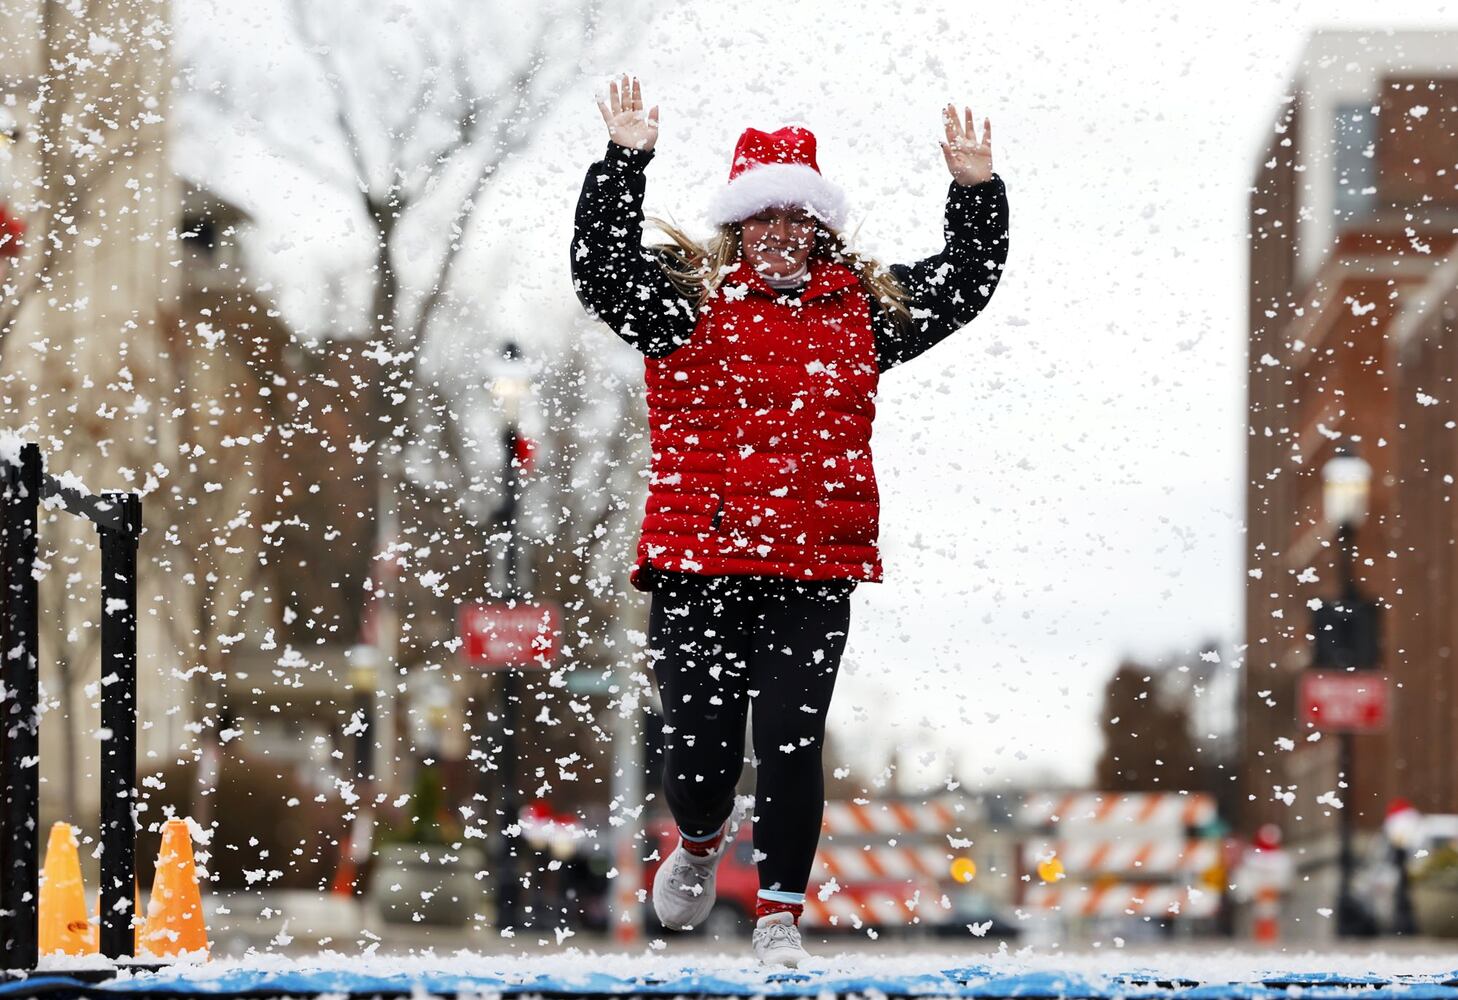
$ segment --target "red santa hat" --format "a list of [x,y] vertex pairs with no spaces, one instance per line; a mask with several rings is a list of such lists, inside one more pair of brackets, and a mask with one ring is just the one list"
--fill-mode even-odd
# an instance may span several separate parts
[[750,127],[744,131],[737,142],[727,186],[715,195],[709,206],[709,220],[717,225],[739,222],[771,207],[802,207],[833,230],[844,228],[847,214],[846,200],[841,190],[823,178],[816,160],[816,139],[809,130],[796,127],[784,127],[770,134]]

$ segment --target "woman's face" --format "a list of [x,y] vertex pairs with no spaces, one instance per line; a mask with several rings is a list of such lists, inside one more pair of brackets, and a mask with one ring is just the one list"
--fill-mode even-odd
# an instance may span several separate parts
[[778,278],[796,275],[806,266],[814,248],[815,236],[815,218],[799,208],[770,208],[742,221],[742,246],[745,259],[762,275]]

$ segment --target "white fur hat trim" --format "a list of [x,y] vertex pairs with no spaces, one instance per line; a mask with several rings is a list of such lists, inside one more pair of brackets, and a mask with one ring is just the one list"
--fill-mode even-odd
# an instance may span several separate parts
[[708,211],[709,221],[717,226],[739,222],[771,207],[802,206],[823,223],[837,231],[844,227],[848,211],[844,193],[811,167],[801,164],[771,163],[759,165],[740,174],[711,200]]

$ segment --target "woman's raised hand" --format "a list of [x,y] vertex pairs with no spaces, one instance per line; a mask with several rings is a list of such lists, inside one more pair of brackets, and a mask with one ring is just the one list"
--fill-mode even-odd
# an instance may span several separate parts
[[659,127],[658,106],[654,106],[645,116],[640,86],[636,77],[630,80],[625,74],[620,80],[611,81],[608,102],[598,101],[598,107],[607,126],[611,141],[623,147],[641,150],[652,150],[656,142]]
[[969,107],[964,109],[965,119],[960,118],[955,107],[949,104],[943,112],[946,139],[941,145],[948,169],[957,183],[966,186],[977,184],[991,179],[993,173],[990,119],[983,118],[981,140],[977,138],[973,115]]

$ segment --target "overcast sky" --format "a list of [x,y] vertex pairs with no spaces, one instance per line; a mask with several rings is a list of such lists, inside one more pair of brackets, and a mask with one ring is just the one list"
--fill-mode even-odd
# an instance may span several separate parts
[[[861,247],[889,262],[909,261],[936,251],[947,175],[938,147],[940,108],[951,99],[993,119],[995,166],[1007,183],[1012,213],[1009,267],[988,311],[952,340],[884,380],[875,435],[887,582],[857,589],[852,633],[830,721],[858,765],[880,761],[892,744],[937,754],[912,780],[937,783],[953,768],[969,784],[1087,781],[1097,752],[1100,688],[1122,654],[1155,657],[1213,639],[1239,642],[1244,414],[1245,201],[1255,164],[1310,31],[1325,27],[1454,27],[1458,17],[1443,3],[1386,2],[1379,26],[1371,4],[1291,2],[1212,5],[1035,3],[970,6],[958,2],[791,4],[754,2],[659,5],[624,66],[662,109],[658,154],[649,171],[648,210],[697,227],[742,128],[803,124],[817,133],[821,170],[848,193]],[[578,310],[565,265],[580,177],[607,141],[591,94],[606,78],[585,74],[544,123],[536,142],[491,189],[462,272],[467,284],[491,289],[504,327],[562,333]],[[182,142],[178,161],[246,204],[260,221],[260,265],[281,284],[359,241],[341,219],[341,200],[265,157],[266,144],[245,128]],[[269,45],[267,7],[212,3],[178,5],[185,46],[222,28]],[[582,334],[600,351],[631,355],[602,327]],[[230,137],[230,158],[209,155]]]

